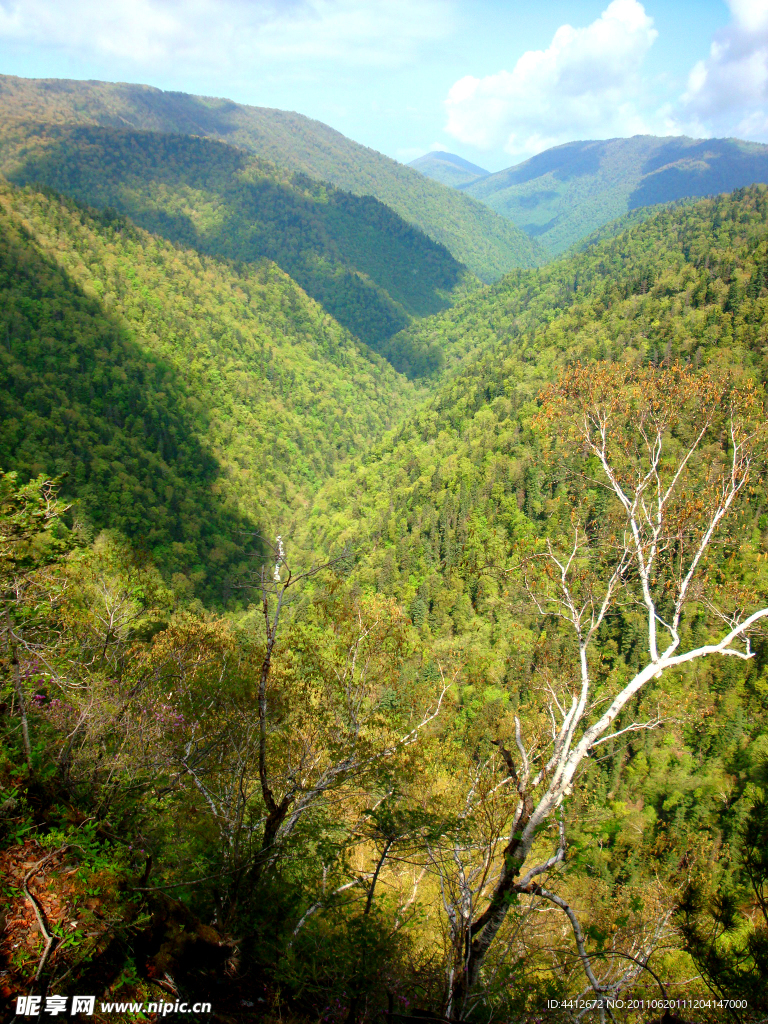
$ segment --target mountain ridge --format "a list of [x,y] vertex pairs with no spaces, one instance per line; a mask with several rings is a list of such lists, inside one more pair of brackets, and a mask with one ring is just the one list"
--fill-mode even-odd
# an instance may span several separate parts
[[[452,571],[473,544],[496,543],[521,512],[533,519],[544,519],[544,502],[528,429],[541,389],[567,365],[597,361],[655,363],[665,358],[696,366],[726,367],[734,363],[763,383],[768,377],[768,356],[762,342],[765,313],[768,308],[768,189],[759,185],[730,195],[658,209],[648,218],[582,252],[535,270],[516,271],[444,312],[419,322],[407,331],[427,345],[439,343],[448,354],[450,371],[444,374],[429,398],[357,464],[345,464],[338,478],[322,485],[306,526],[309,550],[346,543],[367,552],[369,586],[378,586],[388,558],[387,586],[407,603],[423,599],[451,635],[459,629],[447,600],[460,601],[460,591],[450,595]],[[354,520],[343,514],[341,495],[356,494]],[[493,655],[503,673],[503,653]],[[467,624],[466,609],[455,612]]]
[[441,183],[460,190],[482,178],[489,176],[490,172],[474,164],[455,154],[439,150],[434,150],[412,161],[408,165],[428,177]]
[[99,209],[113,208],[150,232],[205,253],[253,263],[265,256],[276,263],[345,327],[374,349],[416,317],[449,306],[452,291],[471,285],[464,267],[444,248],[373,197],[359,197],[281,169],[242,150],[206,137],[162,134],[96,126],[44,125],[7,121],[0,142],[0,170],[17,185],[40,184]]
[[686,137],[637,135],[630,138],[575,141],[549,149],[523,162],[461,187],[462,191],[481,200],[545,243],[552,253],[558,255],[605,224],[635,209],[685,198],[716,194],[768,181],[768,146],[735,139],[693,139]]
[[418,394],[412,385],[341,326],[269,259],[248,265],[207,257],[147,233],[113,210],[99,213],[62,196],[0,183],[0,320],[6,344],[0,347],[0,467],[28,476],[68,474],[63,493],[87,503],[95,529],[117,529],[150,552],[166,574],[181,573],[182,585],[220,605],[224,585],[247,566],[245,537],[279,528],[306,507],[314,490],[341,461],[397,422]]
[[156,131],[161,133],[200,134],[239,147],[286,169],[301,172],[356,195],[372,195],[445,247],[483,281],[494,280],[516,266],[534,266],[546,258],[544,247],[471,196],[463,196],[384,155],[351,140],[329,126],[296,113],[239,104],[229,100],[167,92],[148,86],[126,83],[82,82],[64,79],[24,79],[13,76],[0,76],[0,98],[4,116],[50,123],[78,123]]

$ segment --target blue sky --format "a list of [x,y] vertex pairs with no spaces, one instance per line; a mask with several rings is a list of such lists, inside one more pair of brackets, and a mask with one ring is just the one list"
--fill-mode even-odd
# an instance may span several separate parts
[[0,72],[28,77],[61,77],[141,82],[168,89],[230,97],[241,102],[295,110],[328,123],[351,138],[406,162],[431,148],[447,148],[493,171],[514,164],[542,149],[571,140],[647,133],[734,136],[768,142],[768,0],[540,0],[191,0],[0,0]]

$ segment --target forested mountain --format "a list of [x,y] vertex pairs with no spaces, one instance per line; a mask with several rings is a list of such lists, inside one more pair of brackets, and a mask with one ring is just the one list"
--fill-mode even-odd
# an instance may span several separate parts
[[372,195],[448,250],[482,280],[493,281],[512,267],[537,265],[545,256],[544,250],[524,233],[484,205],[424,177],[412,169],[348,139],[330,127],[296,113],[236,104],[232,101],[165,92],[147,86],[60,80],[30,80],[0,75],[0,102],[4,116],[58,124],[100,125],[175,134],[206,136],[237,146],[290,171],[298,171],[359,196]]
[[[68,983],[113,1000],[211,1000],[222,1019],[361,1024],[433,1016],[482,1024],[538,1019],[550,1000],[570,1009],[597,996],[625,1000],[621,1024],[637,1024],[630,1000],[680,999],[696,1024],[717,1024],[729,999],[749,1024],[768,1013],[768,771],[768,642],[768,499],[765,488],[768,291],[768,190],[763,186],[663,208],[583,251],[540,269],[520,269],[390,337],[386,354],[432,379],[421,391],[354,338],[271,261],[232,263],[150,236],[116,211],[96,212],[52,193],[2,187],[2,461],[20,476],[0,475],[0,591],[3,601],[0,865],[20,882],[5,895],[6,995],[27,994],[37,971],[51,992]],[[176,159],[178,141],[126,134],[120,160]],[[44,947],[30,893],[37,893],[57,940]],[[247,561],[241,533],[261,526],[264,548]],[[216,221],[217,205],[208,196],[194,226]],[[81,497],[73,515],[56,493]]]
[[459,187],[513,221],[532,236],[541,240],[552,253],[559,254],[604,224],[632,210],[683,198],[711,195],[768,180],[768,146],[731,139],[696,140],[684,137],[635,136],[631,138],[602,141],[573,142],[545,151],[520,164]]
[[99,215],[61,198],[2,185],[2,286],[0,290],[0,465],[23,476],[68,473],[64,494],[79,498],[93,528],[114,527],[150,552],[160,566],[217,604],[249,547],[248,532],[270,529],[296,514],[342,458],[361,448],[401,416],[412,395],[407,383],[352,337],[269,259],[251,265],[214,260],[148,235],[114,211]]
[[409,165],[428,177],[441,183],[455,188],[462,187],[489,175],[488,171],[456,155],[441,150],[437,150],[411,161]]
[[[434,610],[434,626],[451,637],[456,629],[450,601],[460,601],[464,588],[447,597],[458,553],[494,537],[494,546],[510,543],[520,514],[533,522],[545,520],[545,486],[527,430],[540,389],[566,364],[602,360],[658,363],[666,359],[702,366],[746,365],[762,385],[768,381],[768,355],[763,348],[768,282],[768,193],[762,187],[665,210],[587,251],[538,270],[516,272],[439,315],[413,326],[407,333],[413,347],[439,345],[457,369],[438,384],[435,395],[382,447],[375,447],[360,465],[351,464],[316,497],[309,523],[312,550],[353,539],[369,568],[371,585],[383,571],[387,586],[407,605],[427,596],[425,615]],[[505,662],[504,645],[490,644],[494,659]],[[491,626],[466,608],[475,630]]]
[[5,128],[0,143],[0,171],[16,184],[40,183],[95,207],[115,209],[146,229],[201,252],[250,263],[266,257],[277,263],[336,319],[375,350],[415,316],[423,316],[449,306],[452,293],[470,284],[467,274],[446,249],[409,225],[383,204],[370,197],[358,197],[278,169],[239,150],[208,139],[112,129],[14,124]]
[[[580,255],[538,271],[513,273],[498,284],[419,326],[424,345],[438,343],[465,361],[420,412],[358,464],[349,466],[316,497],[304,543],[312,551],[349,543],[358,554],[358,583],[402,602],[424,641],[448,663],[457,657],[462,665],[457,711],[472,736],[495,734],[494,721],[534,700],[536,677],[548,680],[569,669],[559,660],[568,644],[564,623],[537,610],[514,583],[524,551],[547,552],[531,538],[557,535],[559,517],[578,514],[573,504],[560,511],[569,480],[561,462],[548,459],[537,417],[542,389],[568,366],[685,364],[695,372],[746,374],[764,387],[768,376],[765,336],[768,307],[768,195],[763,187],[667,210]],[[663,677],[631,712],[677,716],[677,724],[610,747],[591,771],[591,782],[569,814],[570,840],[587,861],[570,876],[588,925],[604,933],[610,922],[595,905],[592,915],[580,884],[605,886],[600,901],[619,896],[655,873],[677,885],[679,864],[698,850],[737,843],[764,754],[768,709],[768,649],[760,639],[755,661],[723,665],[722,661]],[[750,502],[733,533],[726,534],[716,556],[720,585],[756,594],[764,604],[768,588],[768,509],[761,461]],[[746,891],[737,897],[739,858],[712,853],[688,921],[699,955],[723,985],[739,985],[726,960],[706,953],[706,893],[720,892],[748,902]],[[616,611],[601,632],[600,657],[610,679],[643,662],[643,617],[630,607]],[[586,480],[582,513],[596,523],[604,513],[605,491]],[[672,960],[662,961],[667,979],[677,975]],[[724,805],[717,780],[723,780],[731,797]],[[764,970],[749,960],[752,980]],[[741,926],[727,923],[733,943]]]

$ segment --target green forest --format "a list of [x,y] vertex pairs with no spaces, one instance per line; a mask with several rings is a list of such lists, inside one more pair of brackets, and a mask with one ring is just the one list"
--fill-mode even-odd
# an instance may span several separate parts
[[768,181],[768,146],[736,139],[693,139],[685,136],[667,137],[636,135],[630,138],[616,138],[603,141],[573,142],[544,151],[516,166],[469,181],[459,187],[504,216],[510,218],[554,254],[561,254],[592,231],[631,211],[684,198],[728,192],[751,183]]
[[54,125],[87,125],[213,138],[255,155],[261,159],[332,185],[354,195],[374,197],[446,249],[482,281],[491,282],[513,267],[537,265],[548,257],[545,248],[508,220],[480,202],[424,177],[418,172],[353,141],[323,123],[294,112],[236,104],[230,100],[170,92],[139,85],[58,80],[42,81],[0,75],[3,118]]
[[96,993],[96,1021],[157,1020],[177,1003],[209,1004],[186,1019],[348,1024],[434,1020],[491,1024],[664,1020],[760,1022],[768,1012],[768,436],[768,191],[764,185],[663,206],[610,226],[558,262],[518,268],[483,286],[448,249],[384,205],[211,139],[89,124],[47,123],[5,123],[0,190],[0,734],[1,990],[10,1007],[19,996]]
[[115,528],[150,551],[158,564],[212,595],[243,566],[244,534],[274,529],[289,516],[296,516],[337,463],[398,420],[408,406],[411,385],[395,382],[395,372],[333,320],[270,260],[248,265],[219,262],[151,236],[112,211],[98,216],[67,200],[5,185],[0,192],[2,309],[0,459],[25,477],[67,474],[67,491],[81,498],[94,529]]
[[473,287],[473,279],[442,245],[436,244],[372,197],[357,197],[296,174],[290,175],[243,152],[207,139],[91,128],[55,128],[44,125],[19,125],[4,134],[0,163],[7,178],[14,183],[43,185],[101,209],[112,209],[131,218],[133,222],[180,245],[239,262],[253,263],[265,257],[275,262],[339,322],[375,350],[416,317],[446,309],[453,295]]

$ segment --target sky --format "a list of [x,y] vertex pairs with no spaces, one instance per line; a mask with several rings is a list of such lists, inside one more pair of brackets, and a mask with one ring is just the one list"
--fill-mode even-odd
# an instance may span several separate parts
[[768,0],[465,0],[0,0],[0,72],[26,77],[141,82],[165,89],[232,98],[238,102],[294,110],[325,122],[353,139],[406,163],[430,149],[445,149],[495,172],[552,146],[578,139],[598,139],[642,133],[745,138],[768,143]]

